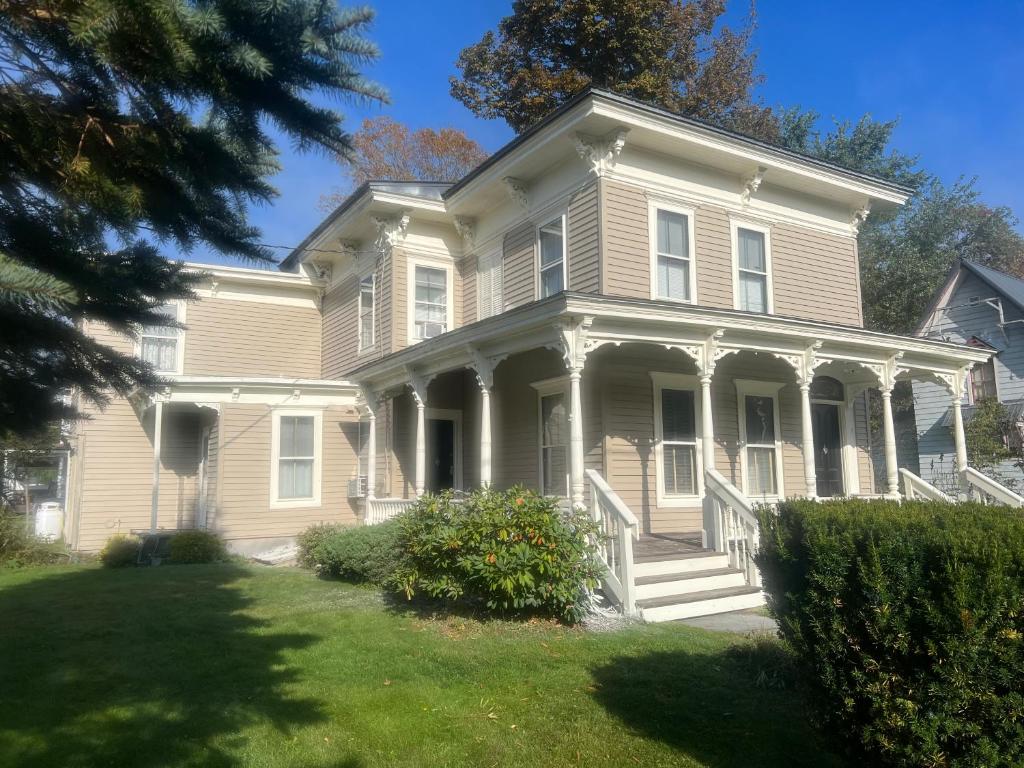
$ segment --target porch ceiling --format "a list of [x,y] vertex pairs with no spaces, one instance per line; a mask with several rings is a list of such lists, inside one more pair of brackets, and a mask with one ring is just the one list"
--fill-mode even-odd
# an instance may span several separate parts
[[510,355],[538,348],[553,348],[564,357],[567,367],[584,368],[588,353],[608,344],[645,343],[678,349],[693,360],[702,374],[712,374],[717,361],[728,355],[745,351],[763,352],[782,359],[793,367],[798,380],[810,379],[820,366],[838,362],[861,367],[867,378],[886,388],[897,380],[921,376],[933,377],[952,391],[962,387],[964,374],[974,364],[987,360],[991,352],[965,345],[879,333],[850,326],[665,302],[566,292],[464,327],[407,348],[350,372],[350,380],[377,394],[418,381],[428,381],[439,373],[460,368],[489,369]]

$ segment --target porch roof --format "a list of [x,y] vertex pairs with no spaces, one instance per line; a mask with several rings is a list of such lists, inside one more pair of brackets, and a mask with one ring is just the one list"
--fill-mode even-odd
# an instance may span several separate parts
[[159,401],[170,404],[179,403],[215,408],[224,403],[308,406],[353,405],[358,389],[350,381],[269,377],[241,377],[175,375],[165,377],[163,385],[153,392],[140,390],[131,397],[144,410]]
[[765,352],[792,364],[798,378],[809,378],[817,367],[830,362],[851,363],[863,370],[866,378],[887,386],[894,380],[922,376],[934,377],[952,391],[963,386],[963,376],[972,365],[989,359],[991,351],[954,343],[881,333],[847,325],[644,299],[634,299],[564,291],[558,295],[505,312],[408,347],[350,371],[349,380],[377,393],[460,368],[493,367],[510,355],[542,347],[556,349],[571,367],[583,367],[588,354],[606,344],[647,343],[679,349],[694,361],[701,373],[712,373],[719,358],[743,351]]

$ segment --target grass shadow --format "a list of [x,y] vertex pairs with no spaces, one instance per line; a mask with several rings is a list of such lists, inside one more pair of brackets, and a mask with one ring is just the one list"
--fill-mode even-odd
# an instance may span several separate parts
[[239,582],[247,570],[231,564],[185,566],[116,571],[97,569],[69,569],[0,588],[0,764],[29,768],[110,765],[196,765],[229,767],[241,764],[239,731],[256,722],[268,723],[285,738],[294,729],[326,719],[317,701],[288,694],[287,688],[299,675],[287,662],[287,652],[314,644],[319,638],[306,633],[277,633],[247,610],[252,602]]
[[827,750],[821,737],[813,730],[807,714],[793,690],[796,679],[785,651],[779,642],[762,638],[750,640],[724,650],[703,652],[660,651],[614,658],[592,670],[595,699],[634,733],[659,740],[712,768],[756,768],[809,766],[839,768],[845,763]]

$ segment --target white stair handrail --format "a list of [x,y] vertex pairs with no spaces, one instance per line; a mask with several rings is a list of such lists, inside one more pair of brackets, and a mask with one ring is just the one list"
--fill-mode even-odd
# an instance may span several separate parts
[[1012,507],[1024,507],[1024,497],[1007,488],[995,480],[983,474],[972,467],[966,467],[962,472],[962,477],[965,484],[997,502]]
[[743,571],[748,585],[760,586],[760,575],[754,562],[754,556],[759,548],[760,525],[751,501],[717,470],[709,467],[705,472],[705,486],[710,501],[713,518],[713,545],[716,550],[728,555],[732,566]]
[[903,480],[904,495],[907,500],[921,499],[945,502],[954,502],[952,498],[917,475],[904,468],[899,468],[899,473]]
[[606,595],[618,602],[624,615],[636,615],[635,583],[633,553],[633,541],[639,539],[640,522],[619,496],[596,470],[587,469],[586,474],[590,483],[591,497],[591,516],[598,523],[602,539],[598,553],[605,566],[604,584]]

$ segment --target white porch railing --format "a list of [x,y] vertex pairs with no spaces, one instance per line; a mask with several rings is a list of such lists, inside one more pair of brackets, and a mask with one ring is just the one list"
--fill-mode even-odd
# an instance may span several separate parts
[[366,506],[365,525],[373,525],[381,523],[398,516],[408,509],[417,500],[413,499],[385,498],[366,499]]
[[935,501],[950,502],[955,501],[949,496],[917,475],[904,468],[900,468],[899,472],[903,482],[904,497],[908,500],[914,500],[919,499]]
[[633,540],[639,538],[639,521],[618,495],[595,469],[586,469],[590,485],[592,518],[598,523],[602,537],[599,553],[605,567],[604,585],[607,595],[616,600],[625,615],[635,615],[636,609],[633,552]]
[[759,523],[750,501],[716,469],[710,468],[705,471],[705,482],[712,518],[711,522],[713,542],[708,542],[718,551],[728,555],[731,566],[743,571],[747,584],[760,587],[760,576],[753,559],[759,547]]
[[969,493],[977,496],[986,503],[993,503],[1002,504],[1013,507],[1024,507],[1024,497],[1007,488],[995,480],[983,474],[972,467],[968,467],[960,474]]

